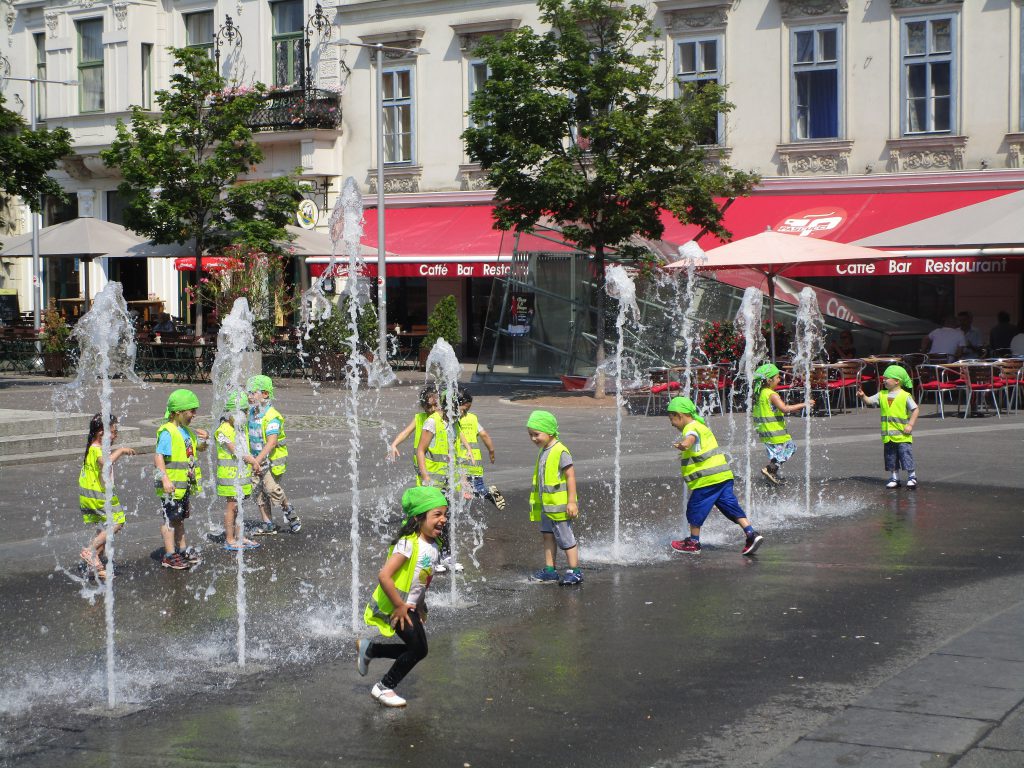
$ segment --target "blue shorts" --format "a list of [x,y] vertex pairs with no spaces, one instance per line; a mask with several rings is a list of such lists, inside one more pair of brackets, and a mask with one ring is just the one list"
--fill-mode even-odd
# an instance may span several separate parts
[[735,496],[733,489],[734,481],[730,479],[718,484],[702,487],[691,491],[687,502],[686,516],[688,524],[695,527],[701,527],[712,510],[716,505],[722,514],[733,522],[746,517]]

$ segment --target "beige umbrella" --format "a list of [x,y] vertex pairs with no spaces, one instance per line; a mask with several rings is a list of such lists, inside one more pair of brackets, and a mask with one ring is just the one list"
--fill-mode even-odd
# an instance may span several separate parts
[[[44,228],[39,231],[39,256],[49,258],[78,258],[87,264],[94,258],[138,246],[142,239],[120,225],[90,217],[81,217]],[[10,239],[0,253],[0,257],[32,257],[32,233],[27,233]],[[90,304],[89,271],[86,267],[84,275],[84,310],[88,311]]]
[[[809,263],[834,263],[858,260],[871,260],[884,257],[883,253],[862,247],[815,238],[774,232],[770,230],[717,247],[706,253],[706,260],[696,265],[699,270],[749,269],[760,272],[767,278],[769,301],[769,327],[771,331],[771,356],[774,361],[776,355],[774,329],[775,279],[791,267]],[[691,262],[685,259],[666,265],[665,269],[686,269]]]

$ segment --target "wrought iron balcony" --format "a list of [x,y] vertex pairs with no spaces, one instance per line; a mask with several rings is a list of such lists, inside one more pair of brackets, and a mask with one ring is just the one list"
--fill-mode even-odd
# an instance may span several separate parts
[[340,125],[341,117],[340,94],[333,91],[312,88],[307,90],[297,89],[275,91],[267,94],[262,105],[256,109],[248,122],[249,127],[255,131],[274,131],[318,128],[325,129],[334,129]]

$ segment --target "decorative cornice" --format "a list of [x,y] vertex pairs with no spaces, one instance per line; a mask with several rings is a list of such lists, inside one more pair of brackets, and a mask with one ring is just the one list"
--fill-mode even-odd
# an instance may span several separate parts
[[5,14],[4,19],[6,26],[7,26],[8,34],[12,34],[13,30],[14,23],[16,19],[16,12],[13,8],[9,8]]
[[461,24],[451,24],[450,27],[459,39],[460,50],[465,53],[476,47],[483,38],[488,36],[499,37],[504,34],[519,27],[522,19],[516,18],[508,18]]
[[726,3],[712,4],[683,9],[663,11],[668,31],[676,34],[692,30],[712,29],[725,27],[728,20],[728,13],[732,6],[731,2]]
[[60,12],[53,10],[46,10],[44,13],[44,18],[46,26],[50,32],[49,37],[52,38],[56,38]]
[[489,176],[487,172],[483,171],[479,163],[472,163],[459,165],[458,178],[461,183],[461,189],[464,191],[477,191],[494,189],[489,182]]
[[124,31],[127,27],[126,20],[128,12],[128,3],[123,1],[114,2],[112,6],[117,28]]
[[1008,151],[1006,165],[1009,168],[1020,168],[1024,167],[1024,133],[1008,133],[1004,139],[1008,147]]
[[[391,48],[400,48],[411,49],[419,47],[425,31],[421,26],[405,30],[365,35],[360,35],[359,40],[368,45],[382,44]],[[385,58],[392,60],[400,60],[413,56],[413,53],[404,53],[399,51],[385,49],[383,53]]]
[[893,10],[904,10],[911,9],[915,10],[930,9],[945,5],[953,7],[957,7],[962,6],[964,0],[890,0],[890,5]]
[[780,5],[782,18],[787,21],[828,16],[840,16],[848,13],[848,0],[781,0]]
[[849,173],[849,160],[853,141],[812,141],[778,145],[776,149],[779,157],[779,174],[785,176],[845,175]]
[[945,170],[963,170],[967,137],[940,135],[897,139],[886,142],[889,157],[888,170],[892,172],[927,172]]
[[[404,193],[415,193],[419,191],[419,181],[422,174],[422,166],[398,166],[385,168],[383,173],[384,177],[384,190],[385,194]],[[368,188],[370,194],[377,194],[377,176],[376,169],[368,169]]]

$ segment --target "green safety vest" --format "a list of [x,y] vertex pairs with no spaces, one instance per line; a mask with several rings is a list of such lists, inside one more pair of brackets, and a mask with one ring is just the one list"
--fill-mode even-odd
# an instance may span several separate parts
[[[249,452],[249,442],[247,428],[240,440],[236,440],[237,432],[231,421],[223,421],[218,427],[215,433],[215,441],[217,448],[217,494],[222,497],[235,498],[238,493],[248,496],[252,490],[251,478],[252,474],[252,467],[243,461],[241,474],[238,473],[238,456]],[[232,454],[217,437],[222,435],[235,446],[236,454]],[[236,489],[236,477],[241,479]]]
[[[190,427],[185,427],[192,441],[193,451],[194,483],[189,483],[188,474],[190,463],[186,452],[184,439],[177,424],[173,422],[167,422],[160,427],[157,432],[158,442],[161,433],[166,431],[170,434],[172,446],[172,452],[169,460],[165,459],[167,475],[174,485],[173,499],[178,500],[183,498],[187,492],[198,493],[202,476],[201,470],[198,460],[198,449],[199,441],[195,432]],[[155,489],[158,497],[164,496],[161,478],[157,477],[155,481]]]
[[271,405],[261,419],[261,429],[264,445],[267,441],[267,426],[271,420],[276,419],[280,421],[280,429],[277,435],[278,443],[269,455],[269,459],[271,471],[274,476],[280,476],[286,472],[288,451],[286,444],[285,421],[284,416]]
[[[448,480],[448,467],[450,460],[448,442],[448,426],[439,413],[435,412],[429,415],[428,419],[435,422],[435,428],[432,439],[425,452],[425,464],[427,472],[438,486],[444,483]],[[417,485],[422,485],[422,480],[417,470]]]
[[764,386],[760,391],[753,409],[753,420],[760,438],[766,444],[778,444],[785,443],[791,440],[791,435],[787,432],[783,413],[770,403],[771,394],[775,394],[774,390]]
[[884,390],[879,393],[879,402],[881,413],[881,432],[883,443],[891,442],[896,443],[911,443],[913,439],[912,434],[906,434],[902,428],[909,423],[909,413],[907,407],[907,401],[910,397],[909,393],[902,389],[897,389],[895,398],[890,401],[888,392]]
[[[390,617],[395,607],[379,583],[364,610],[364,622],[370,626],[376,626],[382,635],[389,637],[395,635],[395,630],[390,624]],[[407,598],[411,588],[412,581],[419,555],[419,548],[420,542],[418,532],[405,537],[414,539],[412,547],[412,555],[395,574],[394,583],[403,601]],[[421,572],[428,580],[432,575],[432,567]],[[388,559],[393,554],[394,546],[388,549]]]
[[569,451],[561,442],[556,440],[548,452],[543,469],[543,477],[541,474],[540,457],[545,451],[539,451],[533,478],[533,485],[530,496],[530,521],[540,521],[542,512],[553,521],[563,521],[567,519],[568,490],[567,482],[562,476],[559,469],[561,456]]
[[[83,515],[105,515],[106,495],[99,462],[103,450],[98,446],[89,446],[86,457],[80,472],[79,481],[79,496],[80,508]],[[112,513],[116,516],[124,514],[116,493],[112,493],[110,504]]]
[[461,471],[468,476],[483,476],[484,471],[481,451],[479,443],[479,422],[477,416],[471,413],[467,413],[459,419],[459,429],[469,448],[468,454],[460,439],[457,449],[458,465]]
[[681,474],[690,491],[700,488],[719,484],[734,478],[725,454],[719,447],[716,439],[711,430],[705,425],[695,421],[685,429],[696,431],[699,438],[700,452],[694,451],[692,447],[683,451],[681,457]]

